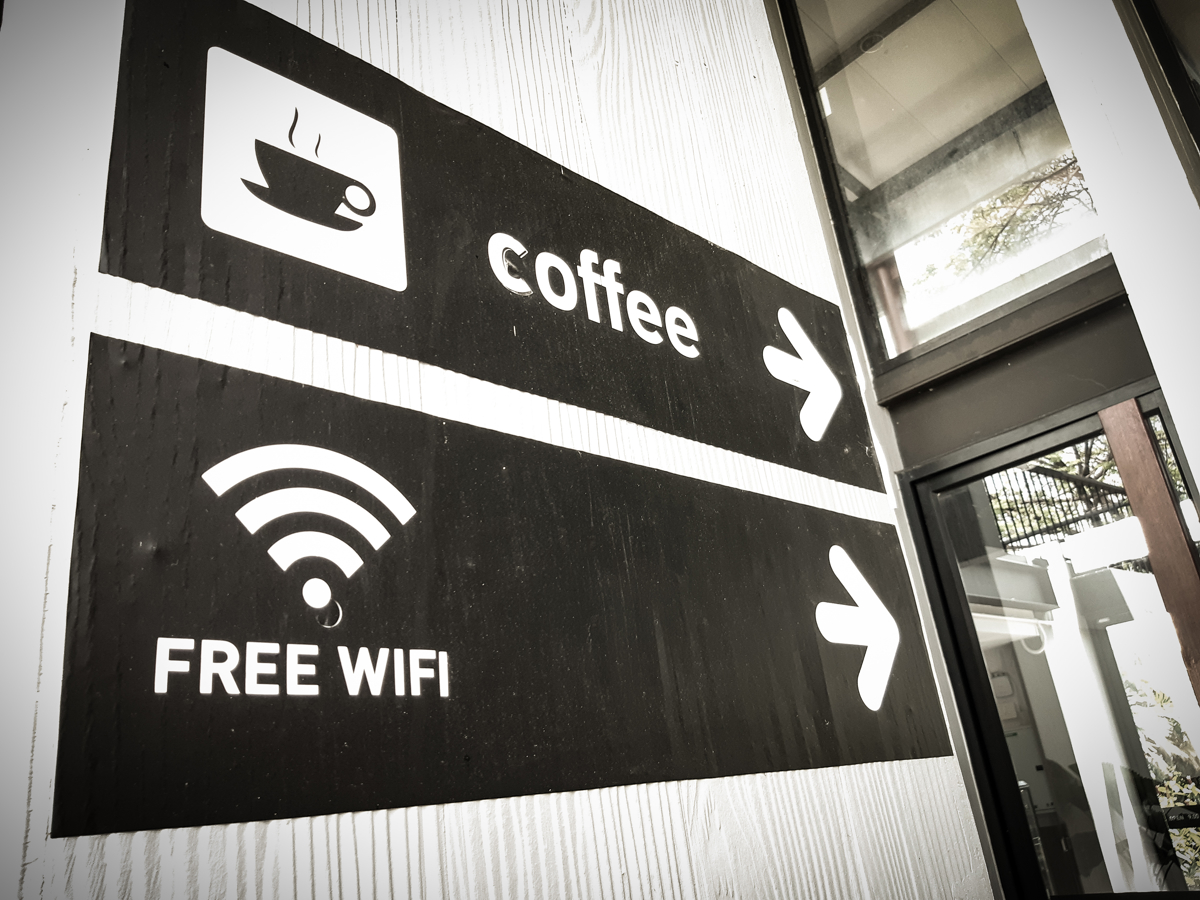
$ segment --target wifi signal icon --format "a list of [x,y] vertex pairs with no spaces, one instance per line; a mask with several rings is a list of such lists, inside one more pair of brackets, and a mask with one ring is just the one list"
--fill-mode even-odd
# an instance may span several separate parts
[[[205,471],[201,477],[219,497],[235,486],[266,472],[291,469],[316,471],[339,477],[371,493],[403,526],[416,514],[413,506],[390,482],[365,464],[337,452],[321,447],[298,444],[270,444],[239,452]],[[265,525],[290,514],[313,513],[337,519],[357,531],[376,551],[391,537],[386,527],[371,512],[344,496],[322,489],[307,487],[285,487],[256,497],[238,509],[236,516],[252,535]],[[284,572],[301,559],[316,557],[335,563],[349,579],[363,564],[363,559],[350,545],[337,536],[321,531],[294,531],[277,540],[267,551]],[[302,597],[310,608],[331,613],[331,601],[337,616],[322,615],[321,623],[332,628],[342,621],[342,606],[332,599],[332,588],[321,578],[310,578],[302,587]]]

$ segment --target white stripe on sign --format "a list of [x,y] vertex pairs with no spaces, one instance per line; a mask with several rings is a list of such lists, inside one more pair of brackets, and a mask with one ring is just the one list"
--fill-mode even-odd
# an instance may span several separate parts
[[98,333],[225,365],[429,414],[440,418],[858,518],[895,525],[894,509],[888,494],[843,483],[656,430],[588,410],[231,309],[102,275],[93,329]]

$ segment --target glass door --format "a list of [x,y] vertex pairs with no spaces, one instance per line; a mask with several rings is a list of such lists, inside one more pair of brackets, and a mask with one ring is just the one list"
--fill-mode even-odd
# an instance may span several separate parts
[[1153,397],[1114,406],[1065,429],[933,477],[917,487],[944,598],[942,624],[959,664],[961,703],[977,726],[973,752],[994,839],[1012,846],[996,856],[1021,870],[1008,876],[1023,897],[1036,887],[1053,896],[1141,892],[1200,892],[1200,664],[1200,582],[1195,541],[1200,532],[1188,477],[1170,439],[1165,413]]

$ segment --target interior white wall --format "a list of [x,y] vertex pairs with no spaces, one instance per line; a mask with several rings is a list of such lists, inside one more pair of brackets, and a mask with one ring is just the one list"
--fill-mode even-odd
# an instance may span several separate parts
[[[0,358],[5,440],[0,558],[5,574],[5,736],[0,745],[0,892],[4,896],[494,896],[985,897],[990,892],[960,770],[954,758],[624,788],[429,808],[62,841],[47,840],[87,338],[90,329],[161,345],[208,306],[190,298],[165,297],[98,274],[98,252],[123,11],[121,0],[6,0],[0,39],[0,106],[6,221],[0,246],[0,314],[7,346]],[[837,301],[835,271],[766,14],[758,0],[722,0],[701,6],[659,0],[634,7],[598,1],[337,3],[279,2],[271,8],[395,74],[427,93],[800,286]],[[255,339],[268,324],[242,315],[229,340],[264,354],[246,365],[269,370],[271,348]]]

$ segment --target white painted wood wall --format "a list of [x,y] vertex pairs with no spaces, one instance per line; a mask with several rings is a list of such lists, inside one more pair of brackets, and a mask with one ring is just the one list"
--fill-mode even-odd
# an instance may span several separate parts
[[[4,734],[0,742],[0,897],[215,898],[525,897],[968,898],[992,895],[958,762],[952,758],[651,785],[424,808],[92,838],[48,840],[87,336],[92,330],[390,402],[386,385],[402,381],[380,356],[379,380],[344,378],[344,361],[363,356],[374,373],[374,355],[364,349],[97,274],[98,253],[122,20],[121,0],[6,0],[0,38],[0,166],[5,222],[0,228],[0,287],[4,510],[0,520],[4,641],[0,664]],[[759,0],[530,0],[486,3],[482,0],[273,0],[262,5],[537,151],[819,295],[837,299],[837,286],[767,17]],[[608,456],[600,435],[577,422],[555,438]]]

